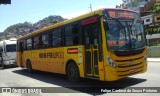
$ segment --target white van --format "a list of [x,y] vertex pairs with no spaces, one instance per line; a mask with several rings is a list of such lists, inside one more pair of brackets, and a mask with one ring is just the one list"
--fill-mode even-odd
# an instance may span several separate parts
[[16,65],[16,45],[17,39],[13,38],[12,39],[6,40],[4,40],[0,41],[0,46],[1,56],[3,57],[0,57],[0,63],[3,68],[4,68],[8,65]]

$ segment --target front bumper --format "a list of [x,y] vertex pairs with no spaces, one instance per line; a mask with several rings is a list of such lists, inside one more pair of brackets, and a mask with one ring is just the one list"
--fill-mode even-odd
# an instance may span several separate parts
[[16,65],[16,61],[14,60],[6,60],[8,61],[4,60],[3,63],[5,65]]

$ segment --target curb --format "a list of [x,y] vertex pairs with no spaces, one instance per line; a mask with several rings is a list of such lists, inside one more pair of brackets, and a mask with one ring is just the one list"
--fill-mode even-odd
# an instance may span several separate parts
[[147,58],[147,61],[152,62],[160,62],[160,58]]

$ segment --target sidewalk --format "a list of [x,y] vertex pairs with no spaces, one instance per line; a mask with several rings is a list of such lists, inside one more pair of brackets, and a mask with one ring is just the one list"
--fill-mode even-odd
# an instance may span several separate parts
[[147,58],[147,61],[152,62],[160,62],[160,58]]

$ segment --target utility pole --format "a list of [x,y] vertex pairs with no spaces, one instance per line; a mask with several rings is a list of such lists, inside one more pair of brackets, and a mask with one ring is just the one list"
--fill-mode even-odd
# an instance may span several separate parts
[[92,7],[90,3],[90,7],[89,7],[92,13]]

